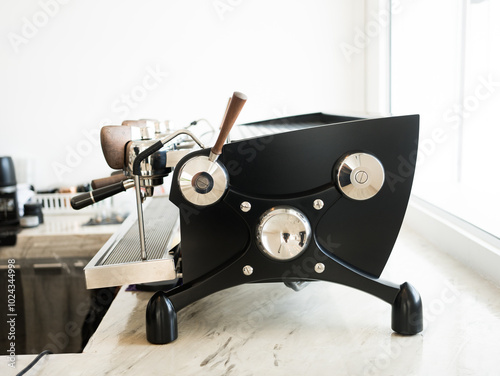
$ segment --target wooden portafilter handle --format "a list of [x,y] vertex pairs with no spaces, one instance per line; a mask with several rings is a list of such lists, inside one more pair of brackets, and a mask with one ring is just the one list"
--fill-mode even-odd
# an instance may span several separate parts
[[245,103],[248,97],[244,94],[239,92],[234,92],[231,98],[225,114],[223,119],[221,129],[217,140],[215,144],[211,150],[211,157],[214,156],[215,158],[222,153],[222,148],[233,126]]
[[131,135],[132,131],[130,126],[103,126],[100,135],[102,150],[106,161],[111,169],[123,169],[125,164],[125,146],[131,139]]

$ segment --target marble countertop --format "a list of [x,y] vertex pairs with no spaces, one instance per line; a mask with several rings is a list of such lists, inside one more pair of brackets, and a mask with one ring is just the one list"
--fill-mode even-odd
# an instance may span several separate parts
[[61,257],[69,257],[73,256],[84,257],[92,257],[119,227],[119,224],[84,226],[92,217],[90,214],[57,214],[53,215],[45,215],[43,224],[33,228],[23,228],[17,236],[17,242],[15,246],[10,246],[0,247],[0,259],[15,258],[49,258],[54,256]]
[[[147,342],[145,332],[145,308],[152,293],[120,291],[101,324],[82,354],[46,355],[27,375],[200,375],[280,375],[285,374],[334,375],[497,375],[500,369],[498,337],[500,333],[500,310],[499,289],[434,247],[408,228],[404,227],[383,275],[385,279],[400,283],[408,281],[420,291],[424,306],[424,332],[414,336],[399,336],[390,330],[391,306],[365,293],[342,286],[324,282],[312,283],[300,292],[293,291],[278,283],[245,285],[218,292],[191,305],[178,313],[179,338],[169,345],[152,345]],[[0,374],[15,375],[36,356],[32,355],[19,355],[16,369],[7,367],[7,356],[0,357]]]

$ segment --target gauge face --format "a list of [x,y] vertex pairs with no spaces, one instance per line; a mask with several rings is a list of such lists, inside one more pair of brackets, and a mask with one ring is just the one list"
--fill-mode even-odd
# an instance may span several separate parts
[[304,214],[295,208],[286,206],[278,206],[269,210],[263,214],[257,228],[257,243],[260,250],[268,256],[274,259],[283,261],[292,259],[300,255],[308,246],[311,236],[311,228],[309,222]]

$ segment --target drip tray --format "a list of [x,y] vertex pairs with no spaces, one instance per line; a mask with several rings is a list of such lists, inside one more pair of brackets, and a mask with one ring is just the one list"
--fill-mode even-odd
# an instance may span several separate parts
[[85,273],[87,288],[90,289],[133,284],[173,280],[177,278],[175,259],[169,252],[180,241],[179,230],[179,212],[177,207],[169,201],[167,196],[148,198],[143,206],[147,260],[141,260],[140,240],[136,215],[130,215],[120,228],[105,244],[84,269]]

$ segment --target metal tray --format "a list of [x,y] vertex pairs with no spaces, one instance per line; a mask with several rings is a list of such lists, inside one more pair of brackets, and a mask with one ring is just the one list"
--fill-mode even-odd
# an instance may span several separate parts
[[179,230],[179,213],[177,207],[170,202],[167,196],[159,196],[146,200],[144,210],[146,246],[148,256],[147,260],[142,260],[141,257],[137,219],[136,215],[130,215],[120,228],[105,244],[84,269],[85,273],[87,288],[90,289],[141,283],[146,283],[173,280],[177,278],[176,263],[173,255],[168,252],[180,241]]

